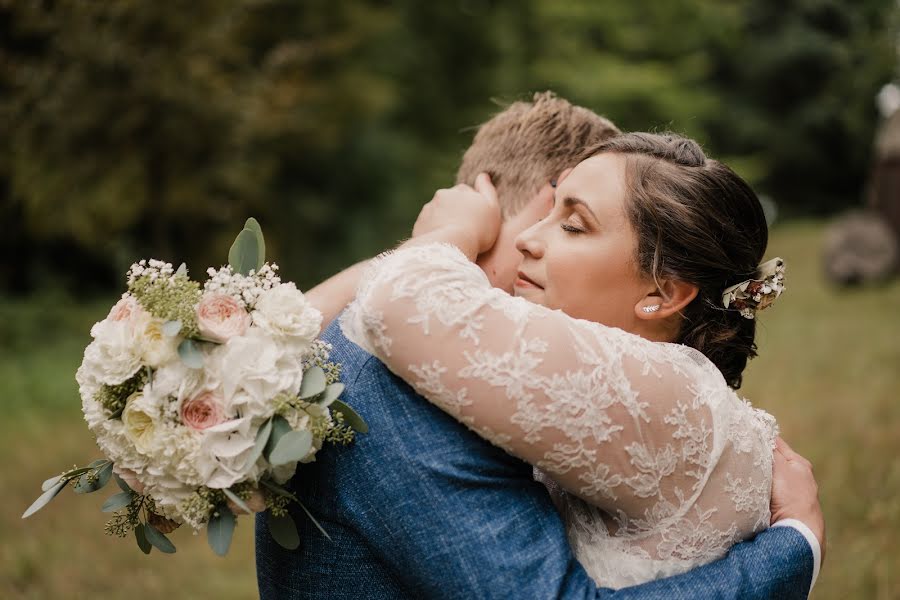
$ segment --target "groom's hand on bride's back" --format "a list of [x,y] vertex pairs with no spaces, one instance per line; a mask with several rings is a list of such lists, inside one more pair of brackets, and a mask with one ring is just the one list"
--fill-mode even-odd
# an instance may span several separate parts
[[794,519],[806,524],[819,541],[823,561],[825,553],[825,527],[824,518],[818,496],[818,486],[813,474],[812,465],[808,460],[794,451],[782,438],[778,437],[774,453],[771,507],[771,524],[787,519]]

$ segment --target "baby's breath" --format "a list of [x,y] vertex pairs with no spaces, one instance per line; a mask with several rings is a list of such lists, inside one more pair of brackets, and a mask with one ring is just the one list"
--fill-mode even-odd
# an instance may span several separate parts
[[229,264],[218,269],[210,268],[206,271],[210,278],[204,285],[204,292],[224,294],[232,297],[241,302],[247,310],[252,310],[262,293],[279,285],[281,281],[277,274],[278,266],[273,263],[265,263],[258,272],[251,270],[247,276],[234,272]]

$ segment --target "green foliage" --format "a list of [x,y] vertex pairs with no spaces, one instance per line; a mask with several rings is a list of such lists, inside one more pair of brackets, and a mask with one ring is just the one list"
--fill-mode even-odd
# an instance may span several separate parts
[[230,547],[236,524],[236,519],[233,513],[225,506],[223,505],[216,508],[207,525],[207,538],[209,545],[218,556],[226,556]]
[[674,0],[652,3],[626,1],[468,0],[464,2],[280,0],[204,0],[155,3],[62,1],[52,3],[7,3],[8,28],[0,52],[8,68],[0,73],[0,132],[11,151],[0,158],[0,218],[22,224],[0,240],[0,252],[18,259],[0,268],[0,279],[16,290],[42,287],[47,277],[80,291],[95,283],[108,288],[136,257],[155,255],[203,268],[220,264],[234,230],[251,213],[266,226],[270,254],[281,264],[284,277],[306,288],[352,262],[387,248],[407,234],[419,206],[449,182],[473,129],[496,109],[489,100],[511,101],[549,87],[631,129],[673,129],[694,136],[790,211],[825,211],[857,203],[869,165],[871,141],[877,120],[872,96],[894,75],[896,11],[891,1]]
[[134,280],[129,286],[129,292],[140,302],[141,306],[154,316],[166,322],[176,321],[180,322],[179,332],[185,337],[194,337],[199,333],[195,308],[201,297],[201,292],[199,283],[182,274],[166,278],[144,275]]
[[137,371],[134,375],[122,383],[115,385],[108,385],[104,384],[97,393],[95,400],[101,404],[109,413],[111,418],[119,418],[124,408],[129,397],[133,394],[143,389],[148,380],[148,372],[142,369]]

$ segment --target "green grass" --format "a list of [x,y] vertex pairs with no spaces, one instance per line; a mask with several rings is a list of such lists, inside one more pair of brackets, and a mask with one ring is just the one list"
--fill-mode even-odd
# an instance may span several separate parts
[[[900,587],[900,546],[895,542],[900,522],[900,282],[876,288],[840,292],[823,284],[819,260],[823,225],[813,222],[795,222],[774,229],[768,256],[780,255],[788,260],[787,292],[774,307],[761,315],[758,340],[761,354],[749,367],[743,393],[776,416],[790,445],[814,462],[828,529],[828,556],[813,597],[818,600],[837,598],[893,598]],[[4,381],[3,417],[0,421],[0,452],[5,462],[0,479],[5,496],[0,511],[0,598],[30,598],[247,598],[256,596],[251,521],[241,520],[229,557],[220,560],[208,548],[204,537],[179,530],[172,537],[179,549],[175,556],[142,556],[131,539],[109,539],[102,533],[105,517],[98,509],[107,492],[84,498],[66,492],[33,518],[22,522],[20,514],[38,494],[41,481],[70,463],[84,464],[98,454],[83,423],[74,378],[91,323],[102,317],[115,298],[80,306],[57,296],[28,302],[0,302],[0,380]]]

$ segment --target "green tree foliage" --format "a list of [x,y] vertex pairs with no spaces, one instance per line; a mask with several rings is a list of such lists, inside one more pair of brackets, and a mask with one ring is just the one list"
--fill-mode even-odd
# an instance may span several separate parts
[[387,247],[407,233],[418,206],[451,179],[474,128],[502,104],[548,87],[619,122],[625,129],[673,129],[695,136],[781,204],[799,210],[832,210],[857,201],[867,169],[875,116],[873,93],[894,74],[893,3],[883,0],[846,3],[833,0],[676,0],[648,3],[619,0],[461,0],[442,2],[355,0],[205,0],[160,2],[55,0],[0,1],[0,131],[8,150],[0,156],[0,218],[9,225],[0,240],[0,286],[22,291],[57,282],[77,290],[115,286],[130,261],[147,255],[187,263],[194,269],[223,262],[229,241],[248,215],[257,216],[286,275],[307,286],[348,263]]

